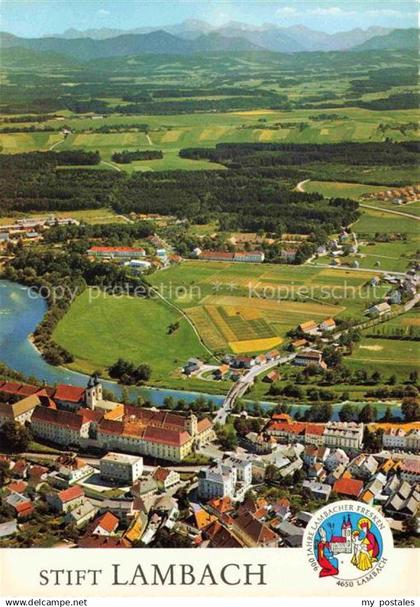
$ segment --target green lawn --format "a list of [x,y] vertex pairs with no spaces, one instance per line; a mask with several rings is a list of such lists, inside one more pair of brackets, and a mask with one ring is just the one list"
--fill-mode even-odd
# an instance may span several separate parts
[[324,181],[315,181],[311,180],[303,185],[303,189],[307,192],[317,192],[327,197],[345,197],[357,199],[364,194],[378,192],[384,190],[383,186],[374,186],[363,184],[342,182]]
[[360,234],[369,234],[373,235],[377,233],[406,233],[413,236],[419,235],[420,231],[420,223],[416,220],[412,218],[393,214],[386,211],[375,210],[361,207],[362,214],[359,220],[353,225],[353,229]]
[[355,347],[351,356],[345,358],[345,365],[354,369],[362,368],[369,372],[378,371],[385,375],[396,374],[400,381],[408,379],[408,374],[417,368],[417,364],[420,356],[420,343],[412,341],[404,341],[385,339],[363,338],[359,344]]
[[218,262],[186,261],[179,266],[174,266],[164,271],[153,274],[149,278],[159,291],[187,313],[208,346],[214,350],[239,348],[237,342],[244,341],[243,345],[248,353],[271,348],[267,343],[252,343],[255,339],[279,338],[278,343],[284,343],[288,331],[304,321],[314,319],[320,321],[330,316],[341,318],[361,318],[370,300],[375,299],[384,290],[381,286],[375,292],[366,290],[366,285],[375,273],[310,266],[291,266],[267,264],[241,264]]
[[[416,118],[415,110],[375,112],[358,108],[339,108],[333,112],[338,117],[332,120],[327,117],[332,111],[304,110],[283,111],[269,110],[251,110],[247,111],[199,113],[171,115],[139,115],[131,116],[111,115],[94,121],[83,115],[77,116],[68,114],[65,124],[75,131],[64,140],[60,132],[8,133],[2,135],[2,150],[5,154],[47,149],[60,142],[54,149],[59,150],[71,149],[98,150],[105,161],[109,162],[113,152],[124,150],[162,150],[164,155],[162,160],[135,162],[120,167],[127,172],[139,171],[219,169],[224,168],[217,164],[180,158],[178,154],[180,149],[191,147],[213,147],[221,142],[302,143],[333,143],[347,141],[384,141],[385,135],[377,129],[380,123],[414,122]],[[115,133],[79,132],[83,130],[96,129],[111,124],[131,128],[136,124],[148,124],[149,133],[128,131]],[[360,191],[357,183],[331,186],[338,189],[331,195],[359,195]],[[305,85],[302,89],[287,89],[291,99],[305,95],[318,89],[318,85],[312,90]],[[46,123],[60,129],[64,123],[52,119]],[[312,120],[314,115],[322,117],[325,113],[325,120]],[[363,187],[363,191],[377,191],[369,188]],[[402,139],[414,138],[410,133]],[[307,184],[309,192],[315,186]],[[101,164],[102,169],[111,168]],[[24,122],[18,126],[27,126]]]
[[112,209],[105,207],[97,209],[92,209],[68,211],[57,211],[45,213],[34,212],[32,213],[17,213],[12,216],[0,217],[0,225],[6,225],[15,222],[18,218],[29,217],[46,218],[51,216],[51,214],[61,218],[70,217],[89,224],[122,223],[126,223],[123,217],[118,216]]
[[[152,384],[168,385],[169,376],[180,377],[176,371],[191,356],[205,357],[207,353],[202,347],[189,324],[174,311],[158,300],[103,295],[89,303],[89,290],[77,298],[64,318],[59,323],[54,333],[54,339],[74,355],[75,361],[71,367],[90,373],[96,369],[104,371],[120,357],[138,364],[145,362],[152,366]],[[180,321],[180,328],[171,335],[168,335],[168,326],[175,321]]]

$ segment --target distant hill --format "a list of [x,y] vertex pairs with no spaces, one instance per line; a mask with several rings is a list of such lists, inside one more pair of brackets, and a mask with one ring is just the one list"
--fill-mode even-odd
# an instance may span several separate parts
[[158,28],[146,27],[140,27],[124,31],[116,28],[106,28],[79,30],[71,28],[61,34],[57,34],[49,37],[68,39],[90,38],[96,40],[102,40],[130,34],[144,34],[162,30],[177,37],[187,40],[194,40],[211,33],[216,33],[229,38],[242,38],[267,50],[279,52],[324,51],[347,50],[376,36],[382,36],[392,31],[392,29],[373,26],[365,30],[358,28],[348,31],[331,34],[315,30],[302,25],[283,27],[270,23],[257,26],[236,21],[232,21],[220,26],[214,26],[202,20],[188,19],[181,23],[162,26]]
[[216,33],[201,36],[194,40],[184,40],[161,30],[145,34],[127,34],[102,40],[94,40],[90,38],[71,39],[55,38],[20,38],[7,34],[0,34],[0,41],[2,48],[10,48],[17,47],[40,51],[47,51],[62,54],[83,61],[93,60],[91,59],[143,54],[141,53],[168,54],[188,54],[212,51],[253,51],[262,49],[256,45],[242,38],[226,38]]
[[150,31],[150,28],[138,28],[129,33],[116,29],[105,29],[80,31],[72,29],[59,36],[36,38],[20,38],[8,33],[0,33],[0,43],[3,48],[19,47],[31,50],[52,52],[71,57],[79,61],[87,61],[103,58],[140,55],[146,53],[176,55],[224,51],[235,52],[267,51],[289,53],[325,51],[417,49],[417,29],[391,30],[374,26],[364,30],[359,28],[346,32],[340,32],[333,34],[322,32],[298,25],[285,28],[270,24],[256,27],[238,22],[231,22],[217,28],[203,21],[189,20],[184,23]]
[[3,68],[24,67],[62,67],[64,68],[77,66],[78,64],[75,60],[60,54],[53,52],[44,52],[16,47],[4,48],[1,51],[1,64]]
[[397,29],[392,31],[385,35],[380,36],[376,36],[366,41],[359,45],[355,46],[352,50],[357,51],[380,50],[394,50],[401,49],[406,50],[410,49],[415,50],[419,48],[419,43],[418,30],[414,28],[410,29]]

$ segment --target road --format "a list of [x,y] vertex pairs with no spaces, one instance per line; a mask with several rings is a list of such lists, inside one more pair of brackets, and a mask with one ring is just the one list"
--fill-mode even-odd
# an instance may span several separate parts
[[222,405],[218,411],[213,421],[224,425],[225,423],[230,411],[231,411],[236,400],[244,395],[249,387],[253,384],[257,376],[266,372],[273,368],[290,361],[297,355],[293,353],[279,359],[273,360],[261,365],[256,365],[253,367],[237,381],[228,393]]
[[379,274],[397,276],[404,277],[406,273],[387,270],[381,270],[377,268],[355,268],[347,266],[336,266],[332,264],[322,264],[316,263],[318,264],[309,264],[315,267],[326,268],[331,268],[337,270],[351,271],[358,272],[371,272]]
[[212,372],[216,371],[219,367],[219,365],[205,364],[202,365],[197,373],[193,373],[193,376],[199,379],[206,381],[213,381],[215,380],[211,377],[203,377],[203,375]]
[[54,143],[48,150],[49,151],[51,151],[60,144],[64,142],[65,140],[66,139],[61,139],[63,140],[60,140]]
[[361,207],[370,209],[387,213],[401,216],[416,220],[416,221],[420,221],[420,217],[410,213],[407,213],[400,211],[393,210],[366,204],[362,203],[359,203],[360,208]]
[[115,170],[119,172],[122,172],[122,169],[112,163],[102,160],[101,159],[101,164],[105,164],[105,165],[109,166]]
[[[390,209],[386,209],[382,207],[379,207],[359,202],[359,206],[361,207],[397,215],[413,219],[420,222],[420,217],[411,213],[407,213],[400,211]],[[311,181],[309,178],[298,183],[295,189],[300,192],[306,192],[303,186],[307,183]]]
[[[197,472],[203,468],[208,467],[205,465],[165,465],[165,468],[179,472]],[[19,455],[25,458],[53,461],[58,457],[58,454],[46,454],[35,452],[26,452]],[[100,465],[100,459],[84,455],[85,454],[78,454],[79,457],[92,467],[99,469]],[[156,469],[158,465],[154,466],[150,465],[144,465],[143,468],[145,472],[150,472]],[[1,453],[1,455],[8,455],[5,453]]]
[[298,183],[296,187],[296,190],[300,192],[305,192],[304,187],[303,189],[304,184],[308,183],[310,180],[309,178]]
[[153,286],[149,285],[150,290],[156,294],[161,300],[169,306],[176,310],[188,323],[192,328],[197,338],[203,347],[210,355],[213,360],[217,360],[217,359],[211,350],[207,346],[202,339],[194,324],[185,312],[177,306],[167,299],[156,289]]

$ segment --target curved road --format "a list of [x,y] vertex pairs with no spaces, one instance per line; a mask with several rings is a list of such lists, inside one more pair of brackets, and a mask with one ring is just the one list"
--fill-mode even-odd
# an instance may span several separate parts
[[165,303],[169,306],[176,310],[188,323],[192,328],[200,343],[211,356],[211,358],[215,360],[219,363],[218,359],[214,355],[212,351],[208,348],[202,339],[194,324],[183,310],[168,300],[156,289],[153,286],[149,285],[150,289]]

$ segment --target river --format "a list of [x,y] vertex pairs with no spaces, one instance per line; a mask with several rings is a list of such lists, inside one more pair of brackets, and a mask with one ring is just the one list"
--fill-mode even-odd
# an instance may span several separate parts
[[[6,364],[10,368],[22,373],[27,377],[33,377],[39,380],[43,380],[50,385],[65,383],[80,386],[86,386],[89,377],[83,374],[71,371],[63,367],[56,367],[47,363],[32,344],[29,338],[46,313],[47,307],[43,298],[37,295],[31,294],[27,288],[19,284],[4,280],[0,280],[0,361]],[[183,399],[186,403],[194,401],[200,396],[204,396],[208,400],[212,400],[216,406],[220,406],[224,399],[224,395],[214,395],[176,390],[142,387],[129,388],[129,397],[132,402],[139,396],[143,397],[154,405],[162,407],[165,397],[171,396],[176,401]],[[115,398],[120,398],[122,393],[121,386],[113,382],[102,380],[103,386],[114,394]],[[342,403],[333,404],[333,419],[337,420]],[[391,407],[393,415],[400,416],[400,409],[397,403],[393,403]],[[375,404],[379,414],[383,413],[387,404],[381,402]],[[306,409],[307,405],[297,405],[292,407],[292,414],[298,409],[302,412]],[[262,402],[261,406],[265,409],[271,408],[274,403]],[[364,402],[352,403],[359,407],[364,406]]]

